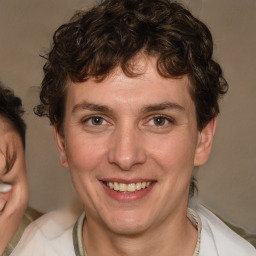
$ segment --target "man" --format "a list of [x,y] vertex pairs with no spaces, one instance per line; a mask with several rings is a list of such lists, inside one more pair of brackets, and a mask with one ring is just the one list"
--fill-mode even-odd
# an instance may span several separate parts
[[23,112],[21,100],[13,94],[13,92],[6,88],[0,83],[0,239],[0,254],[4,256],[8,256],[12,251],[20,239],[23,232],[30,222],[39,217],[39,213],[32,209],[27,207],[28,201],[28,187],[26,174],[25,157],[24,153],[25,149],[25,132],[26,126],[22,118]]
[[41,104],[36,108],[37,115],[48,116],[54,127],[56,143],[59,151],[61,164],[70,170],[72,180],[85,208],[85,212],[73,227],[61,228],[54,219],[46,218],[30,228],[16,255],[86,255],[90,256],[115,255],[137,256],[142,255],[181,256],[188,255],[256,255],[252,246],[230,230],[212,214],[202,206],[196,204],[193,210],[188,208],[189,195],[193,195],[195,186],[192,174],[195,167],[203,165],[207,160],[210,153],[216,126],[216,117],[219,112],[218,100],[227,90],[227,83],[223,77],[221,68],[212,58],[213,43],[210,32],[207,27],[179,4],[164,0],[106,0],[91,10],[76,14],[69,23],[63,25],[55,32],[52,49],[48,55],[44,69],[45,75],[42,83]]

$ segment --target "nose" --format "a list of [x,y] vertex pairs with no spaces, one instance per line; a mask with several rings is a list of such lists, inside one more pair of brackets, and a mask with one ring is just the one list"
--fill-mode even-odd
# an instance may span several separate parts
[[136,129],[132,128],[121,129],[121,128],[115,131],[112,137],[108,154],[108,159],[111,164],[115,164],[121,169],[127,171],[132,169],[132,167],[145,163],[147,158],[145,147],[142,140],[142,136]]

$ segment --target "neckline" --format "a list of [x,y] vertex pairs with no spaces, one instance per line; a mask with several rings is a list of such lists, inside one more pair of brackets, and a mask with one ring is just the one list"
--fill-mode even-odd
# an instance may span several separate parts
[[[83,245],[82,233],[83,223],[86,218],[85,212],[83,212],[81,216],[79,218],[74,226],[73,231],[73,242],[75,253],[76,256],[88,256],[86,250]],[[202,225],[201,220],[199,216],[195,211],[190,208],[188,208],[187,213],[187,217],[195,227],[197,229],[198,233],[197,238],[197,242],[196,247],[194,251],[193,256],[199,256],[200,247],[201,233]]]

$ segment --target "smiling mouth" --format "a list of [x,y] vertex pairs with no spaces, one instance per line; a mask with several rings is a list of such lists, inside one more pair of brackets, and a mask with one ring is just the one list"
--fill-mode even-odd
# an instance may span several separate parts
[[126,193],[133,193],[139,191],[140,191],[147,188],[153,184],[153,182],[148,182],[144,181],[146,182],[140,182],[125,184],[126,183],[112,182],[103,182],[106,186],[112,190],[119,192]]

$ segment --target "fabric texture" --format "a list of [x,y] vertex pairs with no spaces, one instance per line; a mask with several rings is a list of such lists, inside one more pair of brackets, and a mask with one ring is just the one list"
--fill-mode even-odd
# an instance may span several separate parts
[[200,204],[195,201],[191,206],[199,215],[202,223],[200,250],[199,256],[230,256],[228,255],[237,256],[256,256],[256,251],[254,247],[248,242],[237,234],[222,222],[219,218],[206,208]]
[[[25,231],[23,236],[11,255],[12,256],[83,256],[87,256],[86,252],[83,246],[82,239],[82,225],[85,218],[85,214],[82,214],[80,218],[76,221],[77,218],[66,217],[61,213],[55,213],[57,212],[44,215],[29,226]],[[206,256],[256,256],[256,250],[251,244],[239,236],[228,227],[217,217],[202,205],[198,204],[194,204],[191,206],[193,211],[189,210],[191,214],[187,216],[194,221],[191,222],[197,226],[199,231],[201,230],[200,240],[199,253],[193,255]]]
[[63,210],[47,213],[32,223],[28,226],[18,244],[10,256],[75,256],[72,237],[72,231],[78,216],[72,212]]
[[240,236],[242,237],[249,242],[256,248],[256,234],[252,234],[248,233],[243,229],[239,227],[234,225],[223,218],[214,212],[215,215],[217,215],[217,217],[221,219],[224,223],[234,231]]
[[[75,225],[73,231],[73,238],[74,248],[76,256],[88,256],[85,249],[83,245],[82,236],[82,226],[85,219],[86,218],[85,213],[83,213],[78,220]],[[187,216],[188,218],[196,228],[198,231],[198,237],[196,246],[193,256],[199,256],[200,244],[201,223],[201,221],[199,216],[196,212],[189,208],[188,207]]]
[[30,207],[29,206],[26,210],[24,215],[19,225],[18,230],[17,230],[9,244],[7,246],[5,250],[2,255],[3,256],[9,256],[16,246],[21,238],[24,231],[29,224],[40,217],[43,214]]

